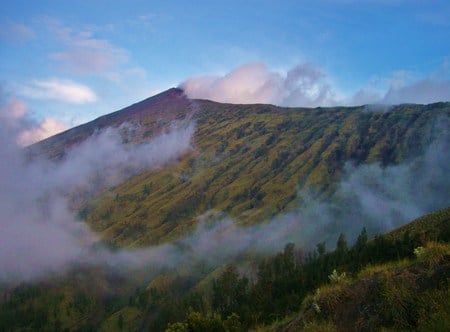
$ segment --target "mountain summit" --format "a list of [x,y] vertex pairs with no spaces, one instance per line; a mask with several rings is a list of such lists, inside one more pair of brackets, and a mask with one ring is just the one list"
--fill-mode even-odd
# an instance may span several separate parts
[[147,136],[151,137],[167,124],[175,120],[179,120],[185,117],[191,109],[191,102],[184,93],[182,89],[176,88],[172,88],[112,113],[100,117],[94,120],[48,138],[29,147],[29,151],[32,156],[41,155],[45,155],[57,159],[63,155],[65,149],[74,145],[78,144],[90,136],[96,131],[109,127],[118,127],[125,123],[130,123],[142,125],[146,126]]
[[112,113],[100,117],[92,122],[94,124],[100,127],[113,126],[128,121],[137,121],[141,120],[145,117],[152,116],[157,116],[160,118],[170,119],[173,112],[177,110],[187,108],[189,105],[189,101],[182,89],[176,88],[172,88],[165,91]]

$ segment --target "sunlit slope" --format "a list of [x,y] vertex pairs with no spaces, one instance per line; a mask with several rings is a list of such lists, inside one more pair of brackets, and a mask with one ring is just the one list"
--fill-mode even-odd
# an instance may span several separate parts
[[388,112],[366,107],[301,109],[276,107],[269,105],[234,105],[195,100],[190,103],[186,112],[192,112],[197,127],[193,141],[194,151],[176,164],[157,171],[144,173],[119,186],[105,191],[81,209],[81,216],[108,241],[118,245],[134,246],[158,243],[176,238],[190,231],[197,221],[197,217],[208,211],[224,212],[244,224],[261,222],[301,204],[297,191],[308,188],[322,198],[330,197],[341,174],[347,160],[357,164],[378,162],[384,165],[399,163],[421,153],[439,133],[439,119],[450,116],[450,103],[440,103],[428,105],[402,105],[394,107]]

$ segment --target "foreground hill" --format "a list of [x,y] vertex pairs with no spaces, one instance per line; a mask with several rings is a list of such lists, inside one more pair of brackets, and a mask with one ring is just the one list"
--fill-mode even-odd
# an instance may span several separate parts
[[171,271],[161,271],[159,276],[146,283],[138,276],[149,272],[119,273],[98,267],[76,268],[61,276],[56,276],[34,284],[24,284],[14,289],[0,289],[0,331],[27,331],[34,330],[57,331],[209,331],[298,331],[397,330],[448,331],[449,313],[448,306],[450,267],[450,250],[449,245],[450,207],[415,220],[398,231],[368,239],[364,229],[353,247],[348,246],[343,235],[339,237],[337,249],[329,252],[319,244],[317,252],[307,253],[289,243],[282,252],[259,261],[255,274],[240,273],[234,265],[213,270],[202,265],[195,266],[187,273],[183,266]]
[[242,105],[224,104],[203,100],[189,100],[180,89],[171,89],[161,94],[51,138],[32,147],[32,151],[61,157],[67,147],[78,143],[96,130],[111,126],[119,126],[125,122],[132,123],[138,128],[133,137],[124,137],[128,141],[138,143],[148,140],[168,128],[171,121],[187,118],[197,124],[192,144],[195,150],[173,165],[156,171],[145,172],[114,188],[106,190],[95,199],[82,206],[80,215],[109,242],[123,246],[140,246],[159,243],[180,237],[194,228],[199,216],[207,212],[224,213],[234,218],[241,224],[259,223],[301,205],[303,199],[296,194],[307,189],[321,200],[330,198],[342,176],[344,166],[348,161],[354,164],[379,163],[383,166],[397,164],[421,154],[433,139],[443,134],[437,119],[449,119],[450,103],[439,103],[428,105],[399,105],[389,109],[372,107],[298,108],[283,108],[270,105]]

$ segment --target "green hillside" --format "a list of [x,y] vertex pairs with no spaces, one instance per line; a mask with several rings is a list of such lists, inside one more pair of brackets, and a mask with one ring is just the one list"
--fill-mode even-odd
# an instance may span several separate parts
[[284,251],[262,261],[258,267],[257,278],[253,279],[240,275],[234,266],[230,266],[212,281],[212,295],[210,299],[211,309],[194,311],[185,308],[185,321],[169,324],[167,331],[294,331],[383,331],[445,331],[449,329],[450,249],[448,231],[450,227],[450,207],[418,219],[406,225],[407,232],[400,231],[378,236],[369,241],[364,229],[353,246],[349,247],[343,234],[339,236],[335,250],[328,252],[320,243],[317,247],[317,252],[306,254],[300,250],[296,250],[293,244],[287,245]]
[[439,331],[448,327],[449,317],[448,303],[450,268],[450,253],[448,231],[450,227],[450,207],[418,219],[407,225],[408,233],[397,231],[368,240],[363,230],[355,245],[349,247],[343,235],[338,238],[336,250],[327,251],[319,245],[316,252],[307,253],[291,244],[278,254],[260,260],[251,273],[239,274],[239,265],[205,269],[199,264],[188,270],[181,266],[172,271],[160,271],[158,278],[146,271],[125,271],[119,273],[103,268],[74,268],[63,275],[28,284],[23,284],[14,288],[0,288],[0,331],[165,331],[292,331],[337,331],[358,329],[396,331],[400,330]]
[[[113,244],[124,246],[140,246],[159,243],[177,238],[192,229],[197,217],[208,211],[224,212],[243,224],[252,224],[264,221],[300,205],[302,200],[296,195],[300,189],[310,189],[321,199],[329,198],[341,177],[344,164],[349,161],[356,164],[366,163],[397,164],[422,152],[439,132],[435,120],[441,117],[448,118],[450,114],[450,103],[442,103],[427,105],[400,105],[387,112],[369,111],[366,107],[301,109],[297,108],[283,108],[267,105],[234,105],[194,100],[196,129],[193,141],[195,151],[185,157],[176,164],[157,171],[145,172],[118,186],[104,191],[98,197],[81,208],[81,214],[92,228]],[[141,122],[146,129],[145,121],[142,117]]]
[[[332,203],[347,162],[358,165],[378,163],[383,166],[395,165],[422,155],[434,140],[446,133],[439,121],[450,119],[450,103],[393,106],[388,111],[371,107],[299,108],[283,108],[270,105],[236,105],[188,99],[179,88],[171,90],[38,143],[27,150],[30,158],[49,157],[55,160],[63,159],[68,150],[99,130],[131,123],[136,129],[133,135],[122,132],[124,141],[130,144],[146,142],[168,129],[172,121],[194,121],[196,126],[192,140],[193,150],[171,165],[139,174],[114,188],[105,188],[94,197],[85,197],[76,192],[72,203],[80,218],[89,224],[114,251],[119,247],[142,247],[173,241],[172,254],[183,254],[176,264],[157,267],[152,264],[119,269],[102,265],[74,266],[46,278],[12,287],[0,284],[0,331],[245,331],[249,330],[328,331],[364,328],[368,330],[432,330],[448,321],[449,236],[450,208],[434,212],[404,226],[369,240],[364,228],[354,244],[348,244],[345,235],[354,237],[351,227],[319,230],[322,238],[309,240],[308,245],[318,244],[316,251],[303,242],[287,244],[282,252],[250,250],[239,252],[227,266],[221,259],[214,261],[214,252],[197,253],[180,239],[192,232],[201,218],[230,215],[242,226],[259,224],[281,214],[298,209],[304,199],[298,193],[303,190],[313,193],[315,201]],[[337,248],[327,249],[331,236]],[[424,308],[433,308],[434,315],[427,316]],[[348,232],[334,239],[336,231]],[[171,259],[162,252],[162,259]],[[278,249],[286,243],[276,243]],[[411,309],[415,316],[408,316]]]

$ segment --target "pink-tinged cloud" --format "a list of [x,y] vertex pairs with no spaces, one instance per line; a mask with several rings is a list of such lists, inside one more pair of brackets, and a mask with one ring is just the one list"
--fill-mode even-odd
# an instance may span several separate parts
[[23,131],[19,135],[17,139],[17,143],[22,146],[27,146],[49,137],[68,129],[68,126],[60,120],[52,118],[45,118],[37,127],[31,128]]
[[264,63],[249,63],[234,69],[225,75],[191,77],[180,85],[189,97],[208,99],[222,102],[241,103],[268,103],[286,106],[314,106],[334,104],[333,93],[322,72],[319,68],[310,63],[301,64],[283,73],[270,70]]
[[24,116],[27,112],[27,107],[26,103],[21,100],[16,98],[12,98],[7,107],[7,109],[9,113],[12,118],[20,118]]
[[0,27],[0,39],[6,40],[10,42],[24,42],[35,37],[35,34],[33,30],[27,26],[23,24],[14,22],[8,22]]
[[[8,124],[7,126],[11,131],[12,140],[15,140],[18,145],[23,146],[27,146],[41,140],[68,129],[68,126],[63,122],[57,119],[48,117],[44,119],[41,123],[38,123],[28,117],[28,108],[25,102],[13,96],[7,97],[5,93],[0,88],[0,122]],[[9,133],[3,133],[7,135]]]
[[322,106],[380,104],[390,104],[413,103],[424,104],[450,100],[450,80],[436,79],[437,75],[419,80],[414,80],[414,74],[403,71],[398,71],[387,81],[389,86],[384,89],[362,88],[353,93],[345,95],[337,93],[339,87],[334,87],[327,81],[326,76],[319,67],[310,63],[299,64],[285,72],[271,70],[264,63],[250,63],[238,67],[223,75],[198,76],[189,78],[180,85],[187,95],[192,98],[209,99],[221,102],[238,103],[269,103],[284,106],[311,107]]
[[97,95],[89,87],[69,80],[50,79],[48,80],[34,80],[29,84],[19,88],[19,92],[26,97],[35,99],[54,100],[76,104],[82,104],[94,102],[98,100]]
[[57,61],[63,69],[69,72],[77,74],[98,74],[110,69],[122,63],[128,62],[128,52],[121,48],[112,45],[109,41],[95,37],[93,32],[88,30],[79,31],[68,27],[55,20],[47,19],[42,22],[50,31],[55,34],[58,39],[62,44],[63,50],[50,54],[49,58]]

